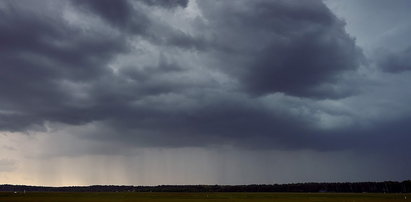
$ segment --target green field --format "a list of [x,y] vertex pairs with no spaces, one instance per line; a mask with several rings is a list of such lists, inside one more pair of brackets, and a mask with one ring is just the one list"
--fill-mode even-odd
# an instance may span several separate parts
[[411,194],[345,194],[323,193],[25,193],[0,193],[0,201],[15,202],[19,201],[28,202],[66,202],[70,201],[81,202],[112,202],[117,201],[130,202],[134,201],[143,202],[200,202],[204,201],[217,202],[229,201],[236,202],[246,202],[250,201],[265,202],[334,202],[362,202],[397,201],[411,201]]

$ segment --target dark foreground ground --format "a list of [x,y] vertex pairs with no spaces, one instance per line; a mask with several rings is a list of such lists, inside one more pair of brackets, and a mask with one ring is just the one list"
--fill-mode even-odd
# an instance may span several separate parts
[[411,201],[411,194],[370,194],[328,193],[100,193],[24,193],[18,193],[2,192],[0,195],[0,201],[15,202],[21,201],[24,202],[67,202],[71,201],[80,202],[112,202],[116,201],[125,202],[130,202],[134,201],[143,202],[200,202],[204,201],[217,202],[229,201],[236,202],[306,202],[368,202]]

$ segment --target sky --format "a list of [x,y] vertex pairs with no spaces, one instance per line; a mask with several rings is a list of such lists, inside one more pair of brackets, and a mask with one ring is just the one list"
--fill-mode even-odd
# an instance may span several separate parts
[[411,30],[411,0],[209,0],[40,0],[0,0],[0,184],[19,184],[57,186],[107,184],[137,185],[186,184],[263,184],[305,182],[344,182],[396,180],[401,181],[411,179],[411,106],[411,41],[409,37]]

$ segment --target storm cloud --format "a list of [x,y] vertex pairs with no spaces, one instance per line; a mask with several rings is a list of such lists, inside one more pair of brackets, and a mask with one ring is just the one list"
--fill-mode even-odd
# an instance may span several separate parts
[[[294,1],[235,1],[197,2],[201,14],[191,23],[199,29],[186,34],[207,44],[208,48],[197,50],[197,61],[191,59],[192,49],[176,44],[170,47],[166,44],[153,42],[152,37],[139,34],[161,27],[166,35],[179,27],[160,26],[143,8],[141,2],[117,1],[71,1],[74,11],[88,14],[83,18],[98,16],[111,27],[82,28],[81,24],[70,23],[62,16],[49,16],[38,11],[25,12],[22,5],[9,5],[4,8],[1,28],[3,69],[2,74],[2,103],[8,113],[2,113],[2,128],[6,130],[19,131],[49,122],[79,125],[94,122],[108,125],[112,134],[100,135],[100,138],[117,139],[150,145],[171,146],[197,146],[213,144],[231,144],[255,148],[335,148],[324,133],[342,133],[338,130],[323,131],[320,121],[311,120],[325,111],[314,114],[303,112],[303,108],[313,111],[318,110],[311,99],[334,98],[348,95],[337,91],[346,71],[354,71],[359,67],[362,54],[352,38],[344,30],[344,24],[320,1],[309,1],[302,3]],[[127,45],[134,40],[138,43],[146,43],[161,52],[148,58],[141,58],[146,64],[140,64],[138,58],[127,64],[116,58],[147,54],[137,46]],[[136,28],[139,32],[121,32],[129,27]],[[177,47],[181,51],[182,57],[173,53]],[[201,82],[191,78],[204,77]],[[340,114],[330,114],[338,118]],[[157,4],[152,1],[144,3]],[[156,35],[161,38],[161,32]],[[25,32],[28,27],[31,31]]]
[[[49,153],[41,156],[129,155],[132,150],[138,148],[202,148],[231,147],[246,151],[312,151],[321,153],[346,151],[371,155],[397,155],[398,159],[411,157],[407,151],[411,119],[408,105],[411,95],[405,88],[410,76],[409,48],[401,51],[388,48],[377,59],[369,54],[371,47],[359,47],[355,37],[346,32],[349,22],[336,15],[322,0],[241,0],[231,1],[221,0],[205,1],[171,0],[167,1],[147,0],[73,0],[69,1],[41,1],[36,5],[29,1],[0,1],[0,131],[7,134],[23,133],[29,136],[47,136],[57,141],[49,147]],[[66,138],[74,146],[66,147],[57,138]]]
[[7,111],[2,116],[1,122],[2,128],[12,130],[23,130],[31,124],[41,124],[46,120],[59,120],[65,122],[79,122],[69,117],[78,108],[72,105],[81,104],[73,99],[79,98],[74,91],[67,88],[92,82],[110,73],[107,64],[114,55],[126,51],[127,47],[125,40],[114,35],[98,32],[98,30],[83,30],[71,26],[56,13],[43,14],[40,10],[35,10],[22,11],[21,5],[6,4],[1,13],[0,38],[2,45],[1,50],[2,72],[0,76],[0,83],[2,110]]
[[143,2],[147,4],[147,5],[154,6],[159,6],[169,8],[179,6],[184,8],[187,7],[188,3],[188,0],[167,0],[163,1],[159,0],[140,0]]
[[225,58],[221,68],[230,75],[239,79],[241,85],[249,94],[264,95],[278,92],[282,92],[290,95],[306,97],[329,97],[342,96],[332,88],[345,72],[357,69],[361,61],[361,52],[351,37],[344,31],[344,22],[340,20],[320,1],[240,1],[234,2],[219,1],[215,2],[200,2],[199,4],[206,8],[202,11],[210,23],[215,36],[214,41],[220,48],[215,56]]

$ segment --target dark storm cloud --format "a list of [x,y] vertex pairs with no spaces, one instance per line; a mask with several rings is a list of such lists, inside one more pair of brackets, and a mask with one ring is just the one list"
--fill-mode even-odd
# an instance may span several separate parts
[[223,53],[215,53],[225,58],[228,63],[223,63],[221,69],[238,78],[245,89],[252,94],[263,95],[278,92],[283,92],[291,95],[311,97],[334,97],[340,94],[327,87],[340,79],[340,75],[344,72],[357,69],[361,61],[361,54],[353,39],[344,31],[344,23],[340,20],[320,1],[269,1],[260,0],[256,1],[238,1],[234,2],[224,1],[211,2],[205,1],[198,2],[202,5],[204,15],[208,18],[210,24],[215,33],[216,44],[221,47]]
[[[344,23],[337,19],[321,1],[262,1],[197,1],[201,13],[187,24],[167,24],[167,20],[157,19],[150,14],[153,5],[168,7],[176,6],[187,7],[187,1],[89,1],[72,1],[75,10],[92,18],[81,19],[86,25],[77,27],[59,15],[44,13],[32,13],[18,7],[1,7],[0,30],[0,57],[1,63],[0,84],[0,130],[23,131],[48,122],[80,126],[95,124],[101,128],[86,134],[78,133],[83,138],[109,142],[121,141],[133,146],[152,146],[175,147],[217,145],[226,144],[250,148],[313,149],[322,150],[341,149],[353,147],[351,143],[362,131],[337,126],[330,129],[320,125],[322,115],[351,118],[349,113],[328,111],[312,103],[322,99],[346,96],[340,92],[339,82],[343,82],[344,73],[357,70],[363,57],[351,37],[344,32]],[[371,135],[358,137],[358,147],[364,146]],[[183,12],[184,9],[153,9],[157,12]],[[184,26],[194,26],[193,30],[184,30]],[[109,24],[101,28],[93,23]],[[95,16],[102,20],[96,23]]]
[[[91,82],[110,72],[106,65],[113,55],[127,50],[127,45],[123,39],[93,30],[81,30],[70,26],[59,16],[47,15],[34,11],[25,11],[17,5],[11,5],[2,9],[0,23],[0,40],[2,44],[0,48],[1,71],[0,78],[0,88],[1,94],[0,101],[2,108],[9,109],[11,113],[1,114],[3,128],[15,130],[19,130],[31,124],[40,123],[46,120],[65,121],[77,110],[71,111],[69,93],[62,85],[65,81],[83,83]],[[70,123],[76,123],[72,119]]]
[[187,7],[188,3],[188,0],[140,0],[148,5],[153,6],[159,6],[169,8],[179,6],[184,8]]
[[[313,135],[313,131],[309,131],[309,122],[277,112],[272,112],[260,106],[253,106],[253,104],[231,98],[204,98],[202,101],[196,100],[200,104],[194,107],[174,110],[172,105],[163,107],[167,109],[144,107],[132,112],[123,111],[116,119],[106,121],[112,125],[119,131],[126,129],[125,133],[130,135],[120,137],[116,137],[116,140],[124,141],[124,139],[134,144],[149,145],[155,145],[169,147],[179,147],[187,145],[196,146],[225,144],[253,148],[257,146],[266,148],[277,147],[286,147],[284,148],[297,147],[298,142],[291,141],[298,137],[308,136]],[[115,142],[109,133],[107,137]],[[166,96],[161,99],[167,99]],[[141,116],[134,116],[137,114]]]
[[77,6],[93,13],[105,20],[113,26],[129,31],[136,33],[139,33],[144,31],[147,25],[148,20],[143,12],[139,10],[135,10],[133,6],[129,1],[125,0],[118,0],[114,1],[110,0],[72,0],[72,3]]
[[186,7],[188,3],[188,0],[163,0],[159,1],[155,0],[120,0],[116,1],[108,0],[72,0],[73,5],[100,17],[111,25],[115,27],[119,28],[124,31],[132,32],[134,34],[142,34],[146,31],[150,23],[150,18],[149,20],[146,14],[146,11],[143,10],[138,6],[133,5],[133,3],[140,2],[150,6],[157,6],[170,8],[179,6]]
[[154,43],[161,45],[171,46],[179,48],[204,49],[205,45],[202,39],[197,38],[178,30],[178,26],[173,27],[173,25],[161,24],[151,21],[154,20],[148,17],[150,11],[144,10],[141,6],[141,4],[152,6],[167,8],[183,7],[184,9],[188,4],[188,0],[121,0],[117,1],[105,0],[71,0],[72,4],[79,8],[87,13],[97,16],[107,22],[112,26],[127,34],[136,35],[144,35],[144,37]]

